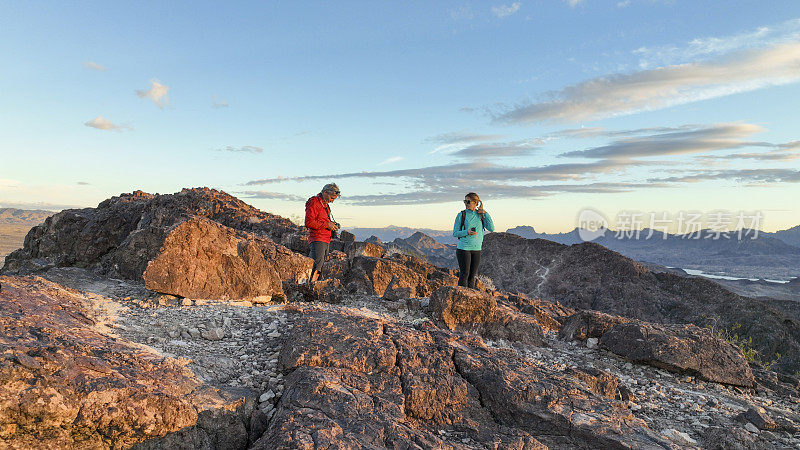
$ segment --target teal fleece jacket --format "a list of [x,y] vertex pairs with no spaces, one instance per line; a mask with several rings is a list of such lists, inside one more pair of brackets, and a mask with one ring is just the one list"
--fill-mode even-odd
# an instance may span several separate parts
[[[458,213],[455,220],[453,231],[453,236],[459,238],[458,244],[457,248],[463,250],[481,250],[484,234],[484,232],[480,217],[476,212],[467,209],[466,212],[464,230],[460,229],[461,221],[461,212]],[[491,217],[488,212],[484,214],[484,225],[489,232],[494,232],[495,228]],[[477,235],[468,235],[469,228],[476,228]]]

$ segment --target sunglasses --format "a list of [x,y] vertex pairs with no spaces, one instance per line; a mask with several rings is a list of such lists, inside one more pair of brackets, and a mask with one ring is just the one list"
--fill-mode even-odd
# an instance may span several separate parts
[[473,201],[471,200],[463,200],[464,203],[467,204],[473,203]]

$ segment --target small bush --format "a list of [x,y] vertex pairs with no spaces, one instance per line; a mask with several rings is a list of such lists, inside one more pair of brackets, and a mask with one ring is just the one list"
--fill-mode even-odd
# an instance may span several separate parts
[[706,328],[710,329],[715,336],[725,340],[738,347],[742,352],[748,363],[753,363],[759,365],[767,370],[771,370],[771,367],[781,358],[781,354],[776,352],[773,359],[768,360],[757,350],[752,346],[752,337],[738,334],[741,327],[741,323],[735,323],[729,328],[722,328],[716,329],[710,325],[706,325]]

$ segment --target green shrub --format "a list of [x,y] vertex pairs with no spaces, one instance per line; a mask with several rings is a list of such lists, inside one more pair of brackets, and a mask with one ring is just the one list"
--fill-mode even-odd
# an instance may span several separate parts
[[706,328],[710,329],[715,336],[725,340],[738,347],[742,352],[748,363],[753,363],[759,365],[767,370],[771,370],[771,367],[781,358],[781,354],[776,352],[773,357],[768,360],[757,350],[752,346],[752,337],[748,336],[740,335],[738,331],[742,328],[740,323],[735,323],[729,328],[722,328],[716,329],[710,325],[706,325]]

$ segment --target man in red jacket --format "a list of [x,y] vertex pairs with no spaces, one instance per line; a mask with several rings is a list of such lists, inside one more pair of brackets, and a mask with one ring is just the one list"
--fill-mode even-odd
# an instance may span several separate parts
[[319,277],[321,268],[328,253],[332,232],[338,231],[339,226],[332,218],[329,205],[340,195],[340,191],[338,187],[335,183],[330,183],[325,185],[320,193],[308,199],[305,206],[305,225],[309,230],[309,240],[311,245],[310,256],[314,260],[314,264],[309,282],[316,281]]

